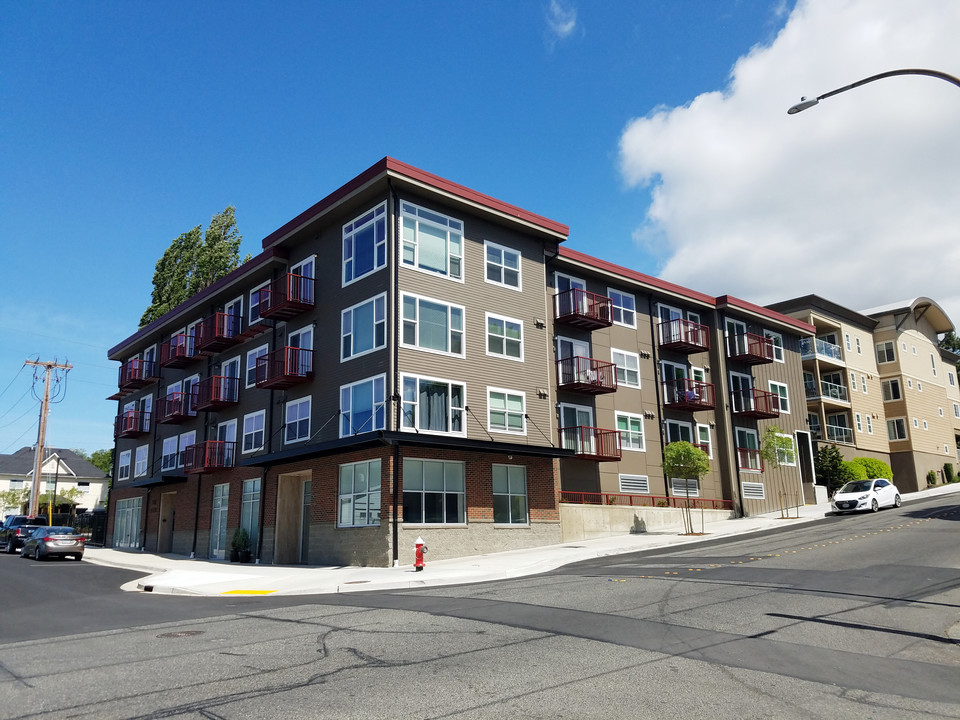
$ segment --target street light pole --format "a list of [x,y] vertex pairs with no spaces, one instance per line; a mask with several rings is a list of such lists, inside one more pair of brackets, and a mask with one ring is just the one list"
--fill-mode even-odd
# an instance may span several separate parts
[[960,78],[939,71],[926,69],[917,69],[902,69],[889,71],[868,77],[849,85],[827,92],[811,100],[802,96],[801,101],[788,109],[787,113],[792,115],[818,104],[821,100],[866,84],[871,82],[889,77],[904,75],[923,75],[941,79],[960,87]]

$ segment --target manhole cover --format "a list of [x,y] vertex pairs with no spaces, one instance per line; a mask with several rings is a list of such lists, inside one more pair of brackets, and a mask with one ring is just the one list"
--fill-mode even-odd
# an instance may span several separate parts
[[189,630],[187,631],[178,631],[160,634],[157,638],[165,639],[170,638],[178,638],[195,636],[203,633],[205,631],[193,630]]

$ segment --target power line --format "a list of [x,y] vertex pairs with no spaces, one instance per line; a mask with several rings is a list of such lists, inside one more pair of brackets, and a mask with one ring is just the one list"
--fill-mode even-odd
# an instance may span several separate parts
[[26,366],[25,362],[21,367],[18,372],[11,381],[4,389],[3,391],[0,391],[0,397],[2,397],[6,392],[14,383],[20,375]]

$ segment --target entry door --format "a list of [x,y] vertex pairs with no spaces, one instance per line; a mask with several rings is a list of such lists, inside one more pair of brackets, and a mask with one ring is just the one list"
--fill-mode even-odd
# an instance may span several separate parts
[[214,485],[213,492],[213,505],[211,523],[210,558],[223,560],[226,556],[225,552],[227,529],[227,516],[229,496],[229,483]]
[[162,493],[160,503],[160,521],[158,533],[158,553],[171,553],[173,549],[176,496],[176,492]]
[[[558,359],[563,360],[577,357],[590,358],[590,348],[587,342],[565,338],[557,338],[558,348]],[[586,374],[589,369],[589,363],[579,363],[572,361],[560,364],[560,374],[559,383],[583,382],[587,381]]]

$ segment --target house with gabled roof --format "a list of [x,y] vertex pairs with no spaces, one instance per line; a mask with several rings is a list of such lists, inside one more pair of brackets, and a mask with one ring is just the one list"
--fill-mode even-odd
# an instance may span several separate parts
[[[66,506],[71,506],[76,513],[104,507],[109,489],[110,477],[71,449],[44,448],[44,459],[42,463],[40,495],[55,493],[61,512],[67,511]],[[0,454],[0,493],[7,491],[32,491],[35,466],[35,447],[24,447],[11,454]],[[26,506],[8,505],[0,509],[4,515],[22,513]],[[69,503],[62,493],[74,489],[81,492]]]

